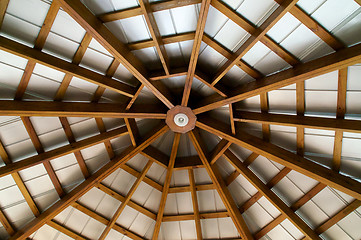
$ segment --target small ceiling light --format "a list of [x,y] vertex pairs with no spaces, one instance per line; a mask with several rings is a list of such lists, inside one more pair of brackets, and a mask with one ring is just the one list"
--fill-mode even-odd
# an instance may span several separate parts
[[188,124],[189,120],[187,116],[188,115],[186,115],[182,113],[179,113],[174,116],[174,121],[177,126],[182,127],[186,126]]

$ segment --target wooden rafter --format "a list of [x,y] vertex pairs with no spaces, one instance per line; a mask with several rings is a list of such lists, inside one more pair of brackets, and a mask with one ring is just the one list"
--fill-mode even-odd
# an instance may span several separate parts
[[[176,193],[187,192],[191,192],[191,186],[184,186],[180,187],[173,187],[169,188],[169,193]],[[216,189],[215,185],[213,184],[203,184],[199,185],[195,185],[195,190],[198,191],[212,190]]]
[[35,62],[71,75],[82,79],[103,87],[108,88],[121,94],[129,97],[133,97],[136,90],[132,87],[128,85],[107,77],[95,72],[66,61],[45,53],[39,50],[32,48],[26,46],[9,39],[0,36],[0,49]]
[[87,240],[87,238],[83,236],[64,226],[60,224],[53,220],[52,220],[48,222],[47,221],[47,225],[64,234],[74,239],[81,240]]
[[[103,14],[98,16],[98,18],[104,22],[114,21],[127,18],[138,16],[143,14],[142,9],[140,7],[136,7],[132,8]],[[191,5],[199,3],[203,0],[188,0],[184,1],[176,0],[168,0],[170,1],[155,2],[150,4],[151,11],[154,12],[162,11],[173,8]]]
[[87,179],[67,194],[60,200],[52,205],[52,206],[42,213],[36,218],[30,222],[14,235],[9,239],[25,239],[35,231],[45,224],[66,208],[91,189],[99,182],[108,176],[122,165],[141,151],[150,144],[161,135],[165,133],[169,128],[163,124],[162,124],[153,129],[141,142],[137,147],[130,146],[125,150],[118,156],[114,158],[108,163]]
[[[164,216],[163,221],[163,222],[178,221],[184,221],[195,220],[194,214],[181,214],[179,215],[168,215]],[[223,218],[230,217],[230,214],[226,211],[222,211],[224,212],[213,212],[199,213],[201,219],[206,219]]]
[[218,160],[220,156],[222,156],[225,151],[229,148],[232,143],[224,139],[222,139],[215,147],[212,151],[210,155],[210,163],[213,164]]
[[173,170],[177,153],[179,145],[181,133],[175,133],[173,142],[172,149],[167,170],[167,172],[163,188],[163,190],[157,215],[155,226],[152,238],[154,240],[158,239],[159,234],[162,221],[164,213],[166,202],[169,190],[171,178],[173,173]]
[[290,208],[273,192],[248,168],[244,166],[240,160],[230,151],[226,151],[225,155],[227,159],[232,166],[238,171],[256,188],[279,210],[282,214],[286,215],[289,220],[306,236],[311,239],[321,239],[302,219],[293,212],[291,208]]
[[357,199],[361,199],[361,183],[346,176],[335,172],[289,151],[268,142],[266,142],[245,132],[241,131],[235,136],[232,135],[228,129],[228,127],[211,119],[202,117],[198,119],[196,126],[202,129],[210,132],[248,149],[263,156],[301,173],[305,175],[343,192]]
[[[218,0],[212,0],[212,6],[218,10],[238,25],[250,34],[252,35],[256,33],[258,30],[255,25],[239,14],[224,3],[222,1]],[[298,63],[298,59],[268,36],[264,34],[257,39],[260,41],[264,44],[271,50],[278,55],[288,63],[291,65],[294,65]]]
[[165,86],[165,85],[160,82],[150,82],[147,78],[148,73],[143,65],[129,50],[124,44],[119,41],[97,17],[93,15],[87,7],[82,4],[80,0],[73,1],[69,0],[59,0],[62,8],[74,19],[101,44],[110,53],[131,73],[143,84],[152,91],[155,96],[160,100],[169,108],[174,107],[171,94]]
[[109,103],[92,103],[70,102],[59,102],[37,101],[20,101],[0,100],[0,114],[3,116],[39,116],[72,117],[100,117],[123,118],[142,118],[165,119],[166,115],[160,105],[141,105],[138,107],[134,107],[129,111],[125,110],[126,106],[124,105]]
[[257,28],[243,45],[233,54],[232,58],[225,63],[217,72],[212,82],[212,86],[213,85],[217,84],[226,73],[252,48],[260,39],[266,35],[266,34],[278,21],[280,19],[296,4],[297,0],[284,0],[280,5],[262,24],[259,28]]
[[1,28],[5,15],[8,5],[10,0],[3,0],[5,1],[1,1],[0,4],[0,28]]
[[11,236],[15,234],[15,229],[10,222],[2,210],[0,208],[0,222],[8,234]]
[[[338,86],[337,107],[336,116],[337,120],[341,120],[345,121],[344,118],[346,111],[346,100],[347,84],[347,80],[348,70],[349,69],[345,68],[339,70],[338,79]],[[341,157],[342,147],[343,131],[346,131],[342,129],[337,129],[335,132],[334,148],[333,155],[333,162],[332,169],[337,172],[339,172],[341,167]],[[359,121],[355,121],[354,125],[361,125]]]
[[235,119],[236,121],[256,123],[263,123],[278,125],[297,127],[315,128],[316,129],[330,130],[345,131],[350,132],[361,133],[361,125],[360,121],[354,120],[350,120],[335,118],[312,117],[292,115],[280,114],[263,113],[240,111],[235,111]]
[[[305,82],[303,81],[301,81],[296,83],[296,108],[297,116],[303,117],[304,116],[305,108]],[[301,156],[305,155],[304,154],[304,128],[299,126],[297,128],[297,154]]]
[[127,130],[126,127],[120,127],[122,128],[115,129],[105,133],[102,133],[98,135],[67,145],[36,155],[13,163],[10,163],[3,167],[0,167],[0,177],[5,176],[9,174],[14,173],[32,166],[46,162],[51,160],[74,152],[74,151],[78,151],[82,149],[87,148],[100,143],[107,139],[111,139],[127,134]]
[[145,177],[153,162],[149,161],[143,169],[140,176],[138,178],[133,184],[132,188],[129,190],[126,196],[114,214],[99,238],[99,240],[104,240],[107,236],[110,231],[114,226],[115,225],[117,220],[125,208],[127,206],[136,190]]
[[243,218],[228,189],[225,184],[225,183],[216,166],[215,165],[210,165],[208,158],[206,155],[205,148],[201,139],[198,133],[194,130],[188,133],[191,140],[207,171],[212,181],[215,185],[218,193],[220,196],[236,227],[238,231],[242,237],[242,239],[251,239],[253,238]]
[[203,239],[202,237],[202,233],[200,219],[200,215],[198,205],[198,200],[196,190],[195,180],[194,176],[193,169],[188,169],[188,172],[190,185],[192,200],[194,216],[195,223],[196,229],[197,239],[199,240]]
[[165,154],[156,148],[152,146],[148,146],[148,147],[144,149],[141,153],[141,154],[154,162],[158,163],[160,165],[165,168],[167,168],[169,164],[169,156]]
[[154,17],[149,0],[140,0],[139,3],[148,27],[149,31],[151,35],[156,49],[166,75],[169,75],[170,71],[170,65],[167,53],[163,43],[162,37],[159,31],[158,26]]
[[191,88],[199,56],[199,52],[204,32],[204,30],[207,19],[209,9],[211,0],[202,0],[202,1],[199,14],[199,18],[197,24],[196,32],[191,55],[185,84],[182,99],[181,105],[183,106],[187,106],[191,90]]
[[[72,207],[85,214],[99,222],[105,225],[109,224],[109,220],[97,213],[84,206],[77,202],[73,202],[75,203],[72,203]],[[131,231],[124,228],[117,224],[116,223],[113,227],[114,230],[118,232],[135,240],[144,240],[144,239],[135,233]]]
[[361,61],[361,43],[352,47],[342,49],[337,52],[303,64],[300,64],[291,69],[288,69],[263,78],[259,80],[245,84],[244,86],[234,90],[227,94],[228,98],[216,97],[213,96],[205,98],[193,112],[197,114],[217,108],[227,104],[233,103],[261,94],[259,93],[270,91],[314,77],[352,65]]
[[[259,154],[252,152],[254,153],[252,153],[247,157],[243,163],[246,167],[252,163],[259,155]],[[228,176],[226,180],[226,184],[227,186],[231,184],[240,174],[236,169],[233,173]]]

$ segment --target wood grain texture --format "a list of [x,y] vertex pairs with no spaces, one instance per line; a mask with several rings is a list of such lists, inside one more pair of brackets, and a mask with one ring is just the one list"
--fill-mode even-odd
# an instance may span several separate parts
[[190,185],[192,200],[193,210],[194,214],[194,218],[196,229],[197,239],[199,240],[203,239],[202,237],[202,233],[200,220],[200,216],[198,204],[198,199],[196,191],[195,179],[194,176],[193,169],[188,169],[188,173]]
[[346,176],[337,173],[320,165],[306,159],[298,155],[284,149],[268,142],[263,141],[260,139],[240,130],[236,137],[232,135],[228,129],[228,126],[225,125],[209,118],[202,118],[198,117],[197,126],[198,127],[211,133],[215,134],[232,142],[248,149],[263,156],[314,179],[341,191],[357,199],[361,199],[361,183]]

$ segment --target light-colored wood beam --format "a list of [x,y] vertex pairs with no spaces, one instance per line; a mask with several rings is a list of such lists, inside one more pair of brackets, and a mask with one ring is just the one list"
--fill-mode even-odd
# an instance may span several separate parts
[[[336,116],[337,120],[341,120],[345,121],[344,118],[346,111],[346,100],[347,84],[347,80],[348,70],[349,69],[345,68],[339,70],[338,79],[338,88],[337,103],[337,107]],[[335,131],[334,149],[333,152],[333,162],[332,169],[337,172],[339,172],[341,167],[341,156],[342,150],[343,130],[339,129]],[[359,124],[361,130],[361,125],[360,121],[355,121],[357,122],[353,125]]]
[[346,67],[361,62],[361,43],[352,47],[339,50],[339,51],[303,64],[300,64],[291,69],[288,69],[263,78],[254,82],[247,83],[243,86],[228,93],[227,98],[211,96],[206,98],[200,102],[198,107],[192,110],[196,115],[228,104],[237,102],[260,94],[263,92],[267,92],[314,77]]
[[[246,167],[250,165],[259,155],[259,154],[253,152],[253,153],[250,154],[243,163]],[[239,172],[235,170],[234,172],[227,177],[226,181],[226,185],[229,186],[240,174]]]
[[212,151],[210,155],[210,161],[211,165],[215,163],[223,154],[230,146],[232,143],[224,139],[222,139],[215,147]]
[[0,222],[8,234],[11,236],[15,234],[15,229],[10,222],[2,210],[0,208]]
[[52,219],[58,214],[65,209],[104,179],[116,170],[122,165],[137,154],[154,141],[160,136],[164,134],[169,128],[162,123],[150,132],[140,143],[137,147],[130,146],[125,150],[118,156],[114,158],[100,169],[66,195],[60,200],[54,204],[36,218],[30,222],[26,225],[13,236],[9,240],[21,239],[21,240],[25,239],[42,226]]
[[[305,82],[303,81],[296,83],[296,108],[297,116],[301,116],[302,117],[304,116],[305,108]],[[297,154],[301,156],[305,155],[304,154],[304,127],[298,126],[297,129]]]
[[70,229],[58,223],[53,220],[52,220],[48,222],[47,221],[47,225],[64,234],[74,239],[78,240],[86,240],[89,238],[84,237]]
[[128,85],[107,77],[95,72],[66,61],[45,53],[39,50],[28,47],[24,45],[3,37],[0,37],[0,49],[35,62],[57,70],[63,72],[90,82],[97,85],[104,87],[129,97],[133,97],[136,90]]
[[159,29],[153,14],[149,0],[139,0],[139,4],[148,27],[148,29],[150,33],[154,43],[154,45],[158,53],[158,55],[160,59],[164,70],[167,76],[170,72],[170,65],[168,57],[161,34],[160,35]]
[[357,199],[361,199],[361,183],[346,176],[335,172],[329,169],[282,148],[268,142],[263,141],[260,139],[240,130],[236,137],[231,134],[227,125],[218,122],[209,118],[199,117],[198,116],[196,126],[202,129],[226,139],[242,147],[244,147],[271,160],[279,163],[298,172],[343,192]]
[[104,230],[99,238],[99,240],[104,240],[107,236],[110,231],[114,226],[115,225],[117,220],[125,208],[131,200],[131,198],[137,189],[138,187],[145,177],[153,162],[149,161],[143,169],[140,175],[131,188],[128,192],[121,204],[113,215],[111,219]]
[[225,153],[226,158],[231,165],[238,171],[266,198],[283,214],[306,236],[311,239],[321,239],[300,217],[293,212],[291,208],[290,208],[272,191],[252,172],[249,168],[245,167],[242,163],[232,152],[228,150]]
[[31,167],[35,165],[43,163],[62,156],[73,153],[75,151],[79,151],[85,148],[87,148],[103,142],[104,140],[108,139],[112,139],[127,134],[127,130],[126,127],[120,127],[122,128],[115,129],[108,132],[96,135],[80,141],[51,150],[22,160],[23,161],[19,161],[12,163],[10,163],[5,166],[0,168],[0,177],[6,176],[6,175],[17,172],[24,169]]
[[167,172],[165,180],[163,187],[163,190],[157,215],[156,222],[152,238],[153,240],[157,240],[159,235],[161,224],[163,220],[164,211],[168,194],[170,185],[170,183],[176,158],[180,140],[181,133],[175,133],[174,136],[173,144],[168,166],[167,168]]
[[203,239],[202,237],[202,233],[200,219],[200,215],[198,205],[198,200],[196,190],[195,180],[194,176],[193,169],[188,169],[188,173],[190,185],[192,200],[193,208],[194,218],[196,229],[197,239],[199,240]]
[[217,72],[212,82],[212,86],[213,85],[217,84],[226,73],[252,48],[257,42],[263,38],[270,29],[297,3],[297,0],[284,0],[280,5],[261,25],[260,27],[256,29],[244,44],[233,54],[232,58],[225,63]]
[[[170,187],[169,189],[169,193],[178,193],[187,192],[191,192],[191,186],[184,186],[180,187]],[[195,190],[197,191],[212,190],[216,189],[215,185],[213,184],[203,184],[199,185],[195,185]]]
[[196,31],[192,50],[189,65],[184,88],[181,105],[183,106],[187,106],[191,90],[191,88],[196,68],[198,60],[200,47],[201,45],[208,14],[209,9],[211,0],[202,0],[201,6],[200,8]]
[[8,5],[10,0],[4,0],[0,2],[0,28],[1,28],[5,15]]
[[[73,202],[75,203],[72,203],[72,207],[87,215],[92,218],[105,225],[109,224],[109,220],[97,213],[84,206],[77,202]],[[114,230],[118,232],[135,240],[144,240],[143,238],[129,230],[126,229],[117,224],[116,223],[113,227]]]
[[326,130],[344,131],[349,132],[361,133],[361,122],[357,120],[348,120],[341,118],[333,118],[313,117],[292,115],[280,114],[263,113],[240,111],[235,111],[235,117],[234,117],[236,121],[266,124],[270,124],[286,126],[297,127],[312,128]]
[[59,117],[99,117],[122,118],[140,118],[163,119],[167,118],[163,106],[147,105],[141,105],[134,107],[130,111],[125,110],[125,105],[109,103],[93,103],[71,102],[60,102],[38,101],[20,101],[0,100],[0,114],[3,116],[36,116]]
[[111,54],[131,73],[155,95],[160,100],[169,108],[175,107],[174,106],[171,99],[173,98],[168,89],[160,82],[150,82],[147,78],[148,73],[146,69],[139,59],[136,58],[124,44],[120,42],[102,22],[95,16],[89,10],[80,0],[59,0],[61,7],[74,19],[101,44]]
[[140,137],[139,132],[135,119],[131,118],[133,119],[128,118],[124,118],[125,123],[128,130],[129,136],[131,140],[133,146],[136,146],[138,141],[139,141]]
[[[182,214],[180,215],[165,215],[163,218],[163,222],[178,221],[188,221],[193,220],[195,219],[194,214]],[[215,212],[199,213],[200,215],[200,219],[208,219],[221,218],[225,218],[230,217],[230,214],[228,212],[224,211],[225,212]]]
[[216,185],[217,191],[220,196],[236,227],[238,231],[242,237],[242,239],[253,239],[253,238],[245,222],[226,185],[215,164],[214,165],[210,165],[208,158],[206,154],[204,145],[197,131],[195,130],[189,132],[188,135],[192,141],[192,142],[206,169],[212,181]]

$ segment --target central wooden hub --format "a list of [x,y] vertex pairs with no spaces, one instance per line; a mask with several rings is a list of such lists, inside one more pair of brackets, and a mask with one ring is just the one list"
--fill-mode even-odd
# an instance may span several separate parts
[[167,111],[166,122],[170,129],[174,132],[181,133],[185,133],[190,131],[194,129],[196,121],[196,117],[192,110],[190,108],[181,106],[175,106],[175,107]]

